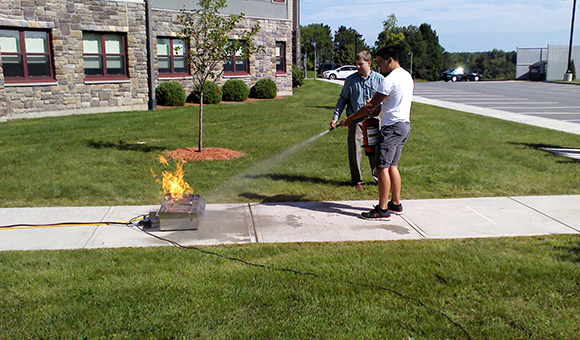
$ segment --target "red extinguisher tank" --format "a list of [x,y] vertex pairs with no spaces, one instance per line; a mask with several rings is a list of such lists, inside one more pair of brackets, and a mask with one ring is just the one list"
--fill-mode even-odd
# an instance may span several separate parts
[[376,118],[368,118],[362,122],[363,140],[363,145],[365,152],[366,156],[373,156],[375,153],[375,148],[378,142],[379,137],[380,125],[380,121]]

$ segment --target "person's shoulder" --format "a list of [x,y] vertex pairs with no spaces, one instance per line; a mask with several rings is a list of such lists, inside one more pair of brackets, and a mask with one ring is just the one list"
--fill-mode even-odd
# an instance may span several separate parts
[[359,79],[359,77],[360,77],[358,72],[356,72],[350,75],[345,78],[345,81],[355,81]]
[[371,76],[378,79],[384,79],[384,76],[380,73],[373,70],[371,72]]
[[406,78],[411,77],[410,73],[408,71],[401,67],[399,67],[390,72],[385,78],[393,79],[400,78]]

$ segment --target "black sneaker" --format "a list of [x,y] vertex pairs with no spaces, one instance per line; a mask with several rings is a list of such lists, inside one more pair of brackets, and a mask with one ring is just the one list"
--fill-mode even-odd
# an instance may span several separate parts
[[388,210],[392,213],[399,215],[402,215],[403,213],[403,208],[402,204],[395,205],[392,201],[388,201]]
[[380,209],[379,205],[378,205],[374,207],[374,209],[367,213],[361,213],[361,217],[364,219],[369,220],[382,220],[386,221],[390,220],[391,215],[389,211]]

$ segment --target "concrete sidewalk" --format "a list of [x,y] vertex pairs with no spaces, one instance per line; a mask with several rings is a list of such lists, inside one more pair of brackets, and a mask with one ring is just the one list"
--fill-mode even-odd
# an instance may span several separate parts
[[[406,214],[399,216],[393,215],[391,221],[366,221],[359,217],[361,212],[370,210],[376,201],[307,202],[287,203],[208,204],[198,230],[174,231],[152,231],[156,235],[186,245],[202,245],[291,242],[327,242],[463,238],[544,235],[553,234],[580,234],[580,195],[568,196],[549,196],[408,200],[403,202]],[[169,244],[143,232],[137,228],[118,225],[91,225],[87,226],[73,226],[0,229],[0,250],[77,249],[128,247],[164,246]],[[0,225],[27,224],[44,224],[69,222],[110,222],[123,221],[158,210],[160,206],[113,206],[109,207],[8,208],[0,209]]]

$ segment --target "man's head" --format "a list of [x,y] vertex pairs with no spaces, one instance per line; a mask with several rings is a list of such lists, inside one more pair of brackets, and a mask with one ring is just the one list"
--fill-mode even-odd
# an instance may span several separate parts
[[385,46],[376,52],[377,63],[383,73],[389,73],[396,68],[400,67],[399,62],[399,54],[396,48],[391,46]]
[[371,71],[371,66],[372,58],[371,54],[367,51],[363,50],[356,55],[356,64],[357,70],[361,75],[365,76],[365,77],[369,75]]

